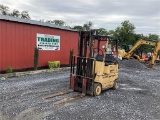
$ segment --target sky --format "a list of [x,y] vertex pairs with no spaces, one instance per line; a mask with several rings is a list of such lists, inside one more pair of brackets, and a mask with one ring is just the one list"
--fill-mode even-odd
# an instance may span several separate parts
[[122,21],[129,20],[136,28],[134,33],[148,35],[149,33],[153,34],[157,34],[160,35],[160,0],[0,0],[0,4],[2,4],[8,6],[11,10],[16,9],[20,11],[24,10],[28,11],[31,18],[31,19],[36,20],[44,19],[47,20],[54,20],[56,19],[65,21],[66,24],[72,27],[76,25],[82,25],[89,21],[93,22],[93,29],[100,28],[104,28],[107,30],[113,30],[119,26],[121,26]]

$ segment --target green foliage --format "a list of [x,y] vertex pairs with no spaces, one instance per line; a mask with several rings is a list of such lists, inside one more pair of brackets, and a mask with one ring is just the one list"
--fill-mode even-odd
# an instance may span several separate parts
[[14,9],[10,14],[10,16],[17,17],[19,17],[20,16],[20,12],[18,10]]
[[75,30],[82,31],[83,29],[83,27],[78,25],[76,26],[74,26],[73,29]]
[[147,36],[142,35],[144,34],[135,34],[136,40],[142,39],[146,40],[157,41],[159,37],[159,35],[154,34],[150,34]]
[[71,67],[71,60],[74,53],[74,50],[72,49],[70,51],[69,60],[69,64]]
[[106,29],[102,28],[99,28],[98,30],[98,34],[103,35],[107,35],[107,33]]
[[87,23],[83,25],[83,29],[87,31],[90,30],[91,30],[91,29],[93,25],[94,24],[90,21],[88,22]]
[[72,28],[72,29],[80,31],[84,30],[88,31],[89,29],[90,31],[93,25],[94,24],[90,21],[84,24],[82,25],[84,26],[77,25],[73,27]]
[[122,21],[121,26],[117,27],[115,31],[114,36],[115,36],[120,39],[121,42],[119,43],[124,44],[124,43],[127,44],[133,44],[135,41],[135,39],[136,41],[134,32],[135,28],[133,24],[132,24],[127,20],[123,22]]
[[151,52],[153,52],[153,49],[154,47],[150,45],[142,45],[137,49],[140,51],[142,51],[146,53]]
[[54,62],[52,61],[48,61],[48,65],[49,69],[53,69],[54,67]]
[[6,73],[12,73],[13,72],[13,68],[9,66],[9,67],[6,68]]
[[36,47],[35,46],[34,53],[34,70],[37,70],[38,69],[38,65],[39,53],[39,49]]
[[115,31],[113,30],[109,30],[107,33],[107,35],[112,35],[112,37],[115,33]]
[[159,35],[153,34],[149,34],[148,38],[151,40],[156,40],[156,42],[159,38]]
[[[150,34],[147,36],[142,35],[144,34],[137,34],[134,32],[135,28],[134,25],[127,20],[127,21],[122,22],[121,24],[122,25],[118,27],[114,30],[116,31],[112,30],[108,31],[108,33],[106,33],[112,35],[116,37],[120,40],[119,43],[120,46],[124,44],[129,45],[134,45],[139,39],[150,40],[158,40],[159,36],[155,34]],[[136,50],[138,51],[149,52],[153,51],[153,46],[147,45],[142,45]]]
[[48,61],[48,65],[49,69],[58,68],[60,67],[60,61]]
[[10,10],[8,6],[0,5],[0,14],[5,15],[13,16],[14,17],[18,17],[26,19],[30,19],[30,14],[29,16],[28,11],[22,11],[21,14],[18,10],[14,9],[14,10],[10,12]]
[[55,68],[59,68],[60,66],[60,61],[54,61],[54,66]]
[[47,24],[48,23],[54,24],[60,26],[64,26],[65,22],[62,20],[46,20]]
[[22,11],[20,15],[22,19],[23,18],[26,19],[31,19],[29,13],[28,15],[28,11]]
[[7,6],[5,6],[1,4],[0,7],[0,14],[4,15],[8,15],[9,11],[9,7]]
[[54,22],[53,20],[54,24],[61,26],[64,26],[65,22],[62,20],[54,20]]

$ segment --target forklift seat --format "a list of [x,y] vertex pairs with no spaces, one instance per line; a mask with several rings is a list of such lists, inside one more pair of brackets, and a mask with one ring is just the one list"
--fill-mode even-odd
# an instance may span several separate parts
[[95,58],[97,62],[98,61],[101,61],[102,63],[103,59],[103,55],[97,54]]
[[106,54],[105,61],[105,66],[107,66],[115,63],[115,59],[113,55],[111,54]]
[[[107,66],[115,63],[115,59],[113,55],[111,54],[106,54],[105,61],[105,66]],[[103,55],[101,55],[97,54],[95,58],[97,60],[95,61],[99,61],[102,62],[103,60]]]

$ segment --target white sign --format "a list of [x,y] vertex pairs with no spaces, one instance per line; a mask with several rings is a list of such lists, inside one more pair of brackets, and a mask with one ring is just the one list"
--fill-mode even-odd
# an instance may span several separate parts
[[37,32],[37,48],[39,48],[39,50],[60,50],[60,36],[53,35],[43,34],[38,34]]

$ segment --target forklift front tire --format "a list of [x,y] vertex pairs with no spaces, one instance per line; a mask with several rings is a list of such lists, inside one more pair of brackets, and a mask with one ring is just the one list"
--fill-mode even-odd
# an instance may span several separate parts
[[97,96],[101,94],[102,89],[101,84],[98,83],[94,83],[94,95]]

